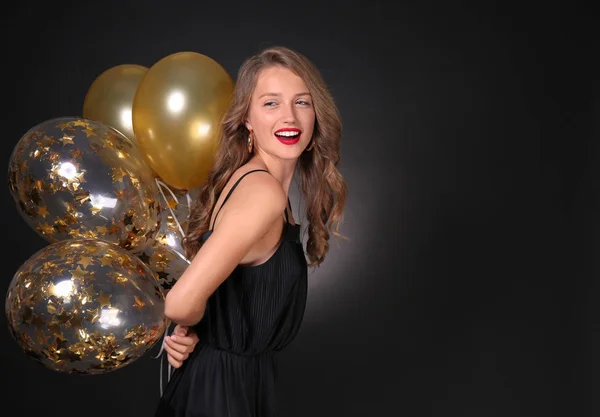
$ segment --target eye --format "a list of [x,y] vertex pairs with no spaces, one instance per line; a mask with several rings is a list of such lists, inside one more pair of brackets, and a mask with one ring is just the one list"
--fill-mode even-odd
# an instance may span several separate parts
[[263,106],[267,107],[271,107],[277,104],[275,103],[277,102],[271,101],[269,101],[263,104],[265,105]]
[[303,100],[298,100],[297,103],[302,105],[304,106],[308,106],[311,104],[307,101]]

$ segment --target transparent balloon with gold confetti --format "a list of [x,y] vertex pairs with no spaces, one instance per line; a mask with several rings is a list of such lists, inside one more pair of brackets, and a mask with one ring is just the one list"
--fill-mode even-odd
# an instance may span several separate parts
[[185,254],[182,244],[191,211],[192,202],[199,192],[199,187],[191,190],[182,190],[169,186],[158,178],[155,178],[161,197],[160,203],[161,211],[161,217],[160,228],[154,239],[150,243],[139,250],[131,251],[148,265],[156,275],[165,293],[169,291],[190,263]]
[[9,161],[8,172],[8,186],[19,213],[34,230],[47,241],[51,243],[69,239],[93,238],[115,243],[126,249],[141,247],[155,237],[160,225],[159,194],[153,172],[145,163],[137,146],[115,129],[100,122],[74,117],[64,117],[45,121],[28,130],[20,139],[14,148]]
[[15,273],[7,291],[5,303],[5,312],[10,333],[28,357],[52,370],[66,373],[89,374],[99,374],[117,370],[139,359],[161,339],[168,323],[164,315],[164,293],[153,272],[137,258],[116,245],[96,239],[72,239],[51,244],[40,250],[28,259]]

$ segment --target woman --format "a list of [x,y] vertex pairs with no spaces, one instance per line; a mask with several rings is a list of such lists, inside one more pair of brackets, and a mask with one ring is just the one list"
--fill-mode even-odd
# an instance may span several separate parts
[[[307,267],[320,265],[328,253],[330,232],[337,237],[346,197],[346,184],[338,170],[341,123],[337,108],[319,72],[307,58],[287,48],[273,46],[246,60],[240,68],[231,104],[223,120],[220,147],[215,157],[212,171],[198,198],[191,215],[184,244],[190,265],[168,293],[165,305],[165,315],[176,323],[182,335],[188,327],[198,336],[199,342],[187,360],[175,370],[157,409],[156,416],[265,417],[275,416],[276,353],[286,347],[296,336],[304,314],[307,292]],[[308,238],[305,257],[298,226],[293,219],[288,194],[296,168],[306,208]],[[177,354],[172,345],[167,349],[170,355]],[[184,358],[185,354],[178,359],[178,366]]]

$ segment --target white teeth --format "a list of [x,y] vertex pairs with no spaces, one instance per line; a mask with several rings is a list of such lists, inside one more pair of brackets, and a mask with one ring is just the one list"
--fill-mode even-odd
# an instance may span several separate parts
[[300,134],[298,133],[300,132],[284,131],[283,132],[279,132],[275,134],[279,136],[290,137],[294,137]]

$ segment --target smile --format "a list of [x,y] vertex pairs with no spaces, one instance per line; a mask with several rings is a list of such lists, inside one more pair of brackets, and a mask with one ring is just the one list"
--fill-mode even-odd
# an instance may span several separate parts
[[275,132],[275,137],[282,143],[288,145],[292,145],[298,142],[300,138],[301,134],[301,130],[294,128],[283,128],[285,129],[280,129]]

